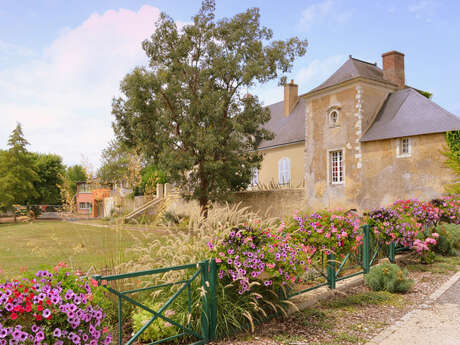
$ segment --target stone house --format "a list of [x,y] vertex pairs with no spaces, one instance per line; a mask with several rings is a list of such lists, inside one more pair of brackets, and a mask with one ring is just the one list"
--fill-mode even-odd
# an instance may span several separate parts
[[440,195],[444,192],[443,185],[452,181],[453,175],[443,164],[442,150],[446,147],[445,132],[460,129],[460,119],[433,102],[419,90],[406,85],[404,69],[404,54],[394,51],[382,55],[383,69],[374,64],[351,57],[325,82],[303,95],[298,95],[298,86],[291,82],[284,87],[284,101],[269,106],[273,118],[265,126],[275,133],[275,139],[260,144],[260,150],[265,155],[260,169],[254,176],[253,183],[304,186],[305,206],[315,209],[322,208],[355,208],[361,210],[388,204],[400,198],[417,198],[427,200]]

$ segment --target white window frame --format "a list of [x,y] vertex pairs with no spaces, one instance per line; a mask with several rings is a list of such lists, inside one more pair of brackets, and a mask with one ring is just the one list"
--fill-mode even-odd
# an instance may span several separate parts
[[[334,108],[328,112],[328,119],[329,127],[334,128],[339,126],[339,116],[340,118],[339,112],[338,110]],[[332,116],[335,112],[336,116],[336,120],[334,121],[332,120]]]
[[290,184],[291,180],[291,168],[290,159],[287,157],[282,157],[278,162],[278,184],[281,185],[286,185]]
[[256,168],[252,168],[251,171],[251,176],[250,185],[253,186],[257,186],[259,182],[259,170]]
[[[410,137],[404,137],[402,138],[398,138],[397,141],[397,157],[400,158],[406,158],[411,156],[412,152],[412,141]],[[407,140],[408,150],[408,152],[403,152],[403,149],[404,141]]]
[[[328,183],[332,185],[343,185],[345,182],[346,171],[345,170],[345,152],[344,148],[340,148],[336,149],[332,149],[327,151],[327,169]],[[333,154],[340,152],[341,156],[341,160],[339,161],[341,164],[341,170],[342,174],[338,174],[339,179],[336,181],[333,180]]]

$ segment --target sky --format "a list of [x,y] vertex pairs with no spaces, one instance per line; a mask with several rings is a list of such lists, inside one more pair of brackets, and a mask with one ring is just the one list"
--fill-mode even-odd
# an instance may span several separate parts
[[[7,148],[8,137],[18,121],[22,125],[25,137],[30,142],[29,151],[60,154],[67,165],[88,161],[96,168],[100,163],[100,153],[113,137],[111,107],[113,97],[119,96],[119,83],[136,66],[148,63],[140,43],[154,32],[154,23],[163,11],[180,23],[189,22],[201,5],[201,0],[153,0],[149,1],[129,0],[0,0],[0,149]],[[299,1],[251,0],[217,0],[216,18],[230,17],[250,7],[260,7],[261,23],[274,31],[274,39],[285,39],[295,36],[310,41],[306,55],[296,60],[288,79],[293,79],[299,86],[299,93],[306,92],[325,80],[351,56],[377,64],[381,67],[381,54],[395,49],[405,54],[406,84],[432,92],[434,101],[460,117],[460,43],[459,0],[378,0],[374,1],[342,0]],[[266,105],[282,100],[284,90],[274,81],[249,91],[260,97]]]

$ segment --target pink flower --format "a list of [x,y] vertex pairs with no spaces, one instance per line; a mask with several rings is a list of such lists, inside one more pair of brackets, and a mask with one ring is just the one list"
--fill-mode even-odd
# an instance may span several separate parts
[[217,258],[215,259],[216,263],[220,263],[223,261],[219,258]]
[[432,237],[435,238],[439,238],[439,234],[435,232],[433,234],[432,232]]

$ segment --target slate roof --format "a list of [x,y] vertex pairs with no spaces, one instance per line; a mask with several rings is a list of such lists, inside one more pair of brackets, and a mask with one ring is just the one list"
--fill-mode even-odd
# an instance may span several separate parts
[[348,80],[350,80],[358,77],[362,77],[382,82],[389,83],[388,81],[383,78],[383,71],[375,64],[353,58],[350,56],[348,60],[330,77],[324,82],[317,87],[309,91],[308,93],[320,90]]
[[460,118],[449,112],[411,88],[407,88],[390,94],[384,103],[372,125],[365,134],[361,137],[362,142],[425,134],[446,132],[453,130],[460,130]]
[[259,145],[259,149],[262,149],[277,146],[290,144],[305,140],[305,126],[306,128],[305,119],[306,105],[302,98],[299,97],[299,101],[292,112],[288,117],[284,116],[284,101],[279,102],[268,106],[271,113],[271,120],[265,124],[264,127],[275,134],[274,140],[264,141]]

